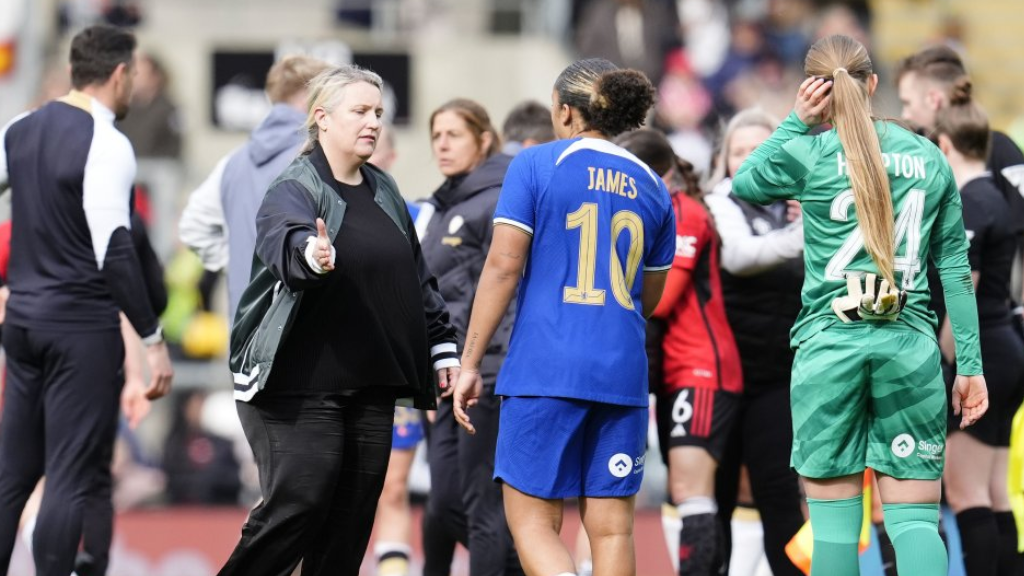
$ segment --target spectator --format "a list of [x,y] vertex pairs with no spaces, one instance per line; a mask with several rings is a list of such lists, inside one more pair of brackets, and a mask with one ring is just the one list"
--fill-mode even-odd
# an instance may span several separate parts
[[134,81],[131,110],[127,116],[118,123],[118,127],[129,139],[137,156],[141,158],[159,158],[180,160],[182,152],[182,124],[178,107],[168,94],[168,74],[162,62],[154,55],[140,51],[137,57],[137,71]]
[[273,65],[267,75],[266,90],[272,106],[268,115],[253,132],[245,145],[220,161],[209,176],[190,196],[179,225],[181,241],[198,253],[206,270],[215,271],[228,267],[229,318],[233,318],[243,291],[248,283],[256,240],[256,212],[270,184],[296,156],[304,140],[300,130],[304,120],[307,94],[306,85],[312,78],[327,68],[327,63],[305,56],[291,56],[283,59]]
[[171,428],[164,446],[162,468],[166,475],[168,501],[173,504],[214,505],[236,505],[241,487],[240,466],[234,455],[231,441],[204,429],[201,422],[205,393],[194,391],[179,395],[174,413]]
[[539,144],[554,141],[554,134],[550,109],[537,101],[525,101],[516,106],[508,115],[502,128],[503,153],[510,156],[514,156],[524,149]]
[[618,65],[639,70],[645,73],[655,85],[659,84],[663,70],[663,64],[666,54],[680,44],[680,25],[675,0],[594,0],[583,11],[576,37],[577,48],[581,58],[604,58]]

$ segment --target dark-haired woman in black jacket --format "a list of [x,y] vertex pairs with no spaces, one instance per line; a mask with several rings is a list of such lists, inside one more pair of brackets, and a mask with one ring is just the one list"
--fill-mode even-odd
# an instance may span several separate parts
[[[500,400],[493,392],[498,372],[507,351],[515,311],[507,310],[498,332],[486,352],[481,369],[485,389],[476,408],[477,435],[460,434],[452,411],[451,388],[444,392],[428,437],[431,489],[424,520],[424,576],[446,576],[450,574],[455,542],[463,544],[469,552],[470,576],[498,576],[523,574],[505,517],[501,488],[493,480]],[[460,347],[464,345],[472,302],[492,237],[492,218],[511,157],[500,153],[501,142],[484,107],[471,100],[455,98],[435,110],[430,119],[432,152],[445,181],[421,207],[416,221],[425,260],[434,273],[456,329]]]

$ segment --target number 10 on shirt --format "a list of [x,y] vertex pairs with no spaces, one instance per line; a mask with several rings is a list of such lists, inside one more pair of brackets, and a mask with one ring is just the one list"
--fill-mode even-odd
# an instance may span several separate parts
[[[611,235],[609,263],[609,278],[614,298],[625,309],[634,311],[635,307],[631,294],[642,256],[644,241],[642,219],[636,213],[626,210],[615,212],[611,221]],[[567,303],[589,305],[605,305],[606,290],[595,288],[598,230],[598,204],[585,202],[579,209],[567,215],[566,230],[580,229],[579,257],[576,286],[565,286],[562,300]],[[629,245],[624,268],[617,255],[615,249],[619,239],[624,232],[629,234]]]

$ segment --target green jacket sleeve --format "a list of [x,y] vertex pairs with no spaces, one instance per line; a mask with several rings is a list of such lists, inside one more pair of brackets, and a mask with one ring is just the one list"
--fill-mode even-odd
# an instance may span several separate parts
[[931,236],[931,247],[932,259],[940,278],[955,342],[957,374],[967,376],[982,374],[977,306],[968,258],[969,244],[963,224],[961,199],[955,183],[950,174]]
[[797,199],[804,186],[804,180],[808,175],[817,160],[812,150],[813,138],[805,136],[811,129],[799,119],[795,112],[791,112],[770,138],[760,145],[745,161],[733,179],[733,193],[743,200],[760,204],[767,204],[784,199]]

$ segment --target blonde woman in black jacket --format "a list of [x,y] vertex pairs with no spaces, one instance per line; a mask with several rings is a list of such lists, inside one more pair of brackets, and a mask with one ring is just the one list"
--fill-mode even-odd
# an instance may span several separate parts
[[241,298],[232,333],[231,358],[239,416],[259,467],[262,498],[243,526],[241,540],[219,575],[288,576],[302,559],[304,575],[357,576],[367,546],[390,455],[395,399],[412,396],[420,408],[433,408],[436,385],[445,390],[458,374],[454,334],[436,284],[424,263],[411,218],[392,178],[366,162],[374,151],[381,126],[382,82],[378,74],[349,65],[322,73],[310,82],[307,127],[310,138],[304,151],[270,188],[257,215],[257,240],[251,281]]

